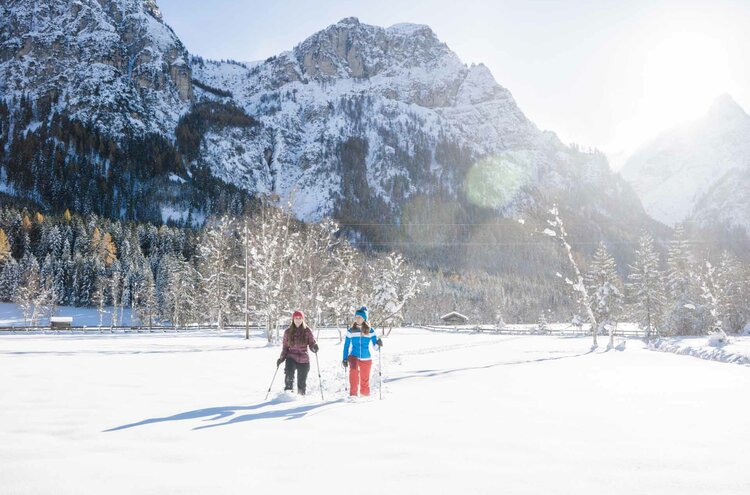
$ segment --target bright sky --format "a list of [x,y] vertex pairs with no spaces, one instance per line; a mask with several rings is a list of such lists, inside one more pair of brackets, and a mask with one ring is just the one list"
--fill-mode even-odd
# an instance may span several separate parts
[[599,148],[607,153],[616,169],[631,151],[663,130],[702,115],[718,95],[728,92],[746,111],[750,111],[750,0],[695,1],[691,0],[598,0],[539,1],[521,0],[411,0],[334,0],[328,1],[256,0],[157,0],[166,22],[175,30],[190,52],[212,59],[259,60],[289,49],[313,33],[345,17],[356,16],[361,22],[385,27],[400,22],[427,24],[466,63],[483,63],[489,67],[498,83],[509,89],[526,115],[541,128],[555,131],[564,142]]

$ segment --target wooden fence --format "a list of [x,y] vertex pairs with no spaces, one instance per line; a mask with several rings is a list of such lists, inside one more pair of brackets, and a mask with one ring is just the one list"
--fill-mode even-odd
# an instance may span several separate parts
[[[52,328],[48,325],[38,325],[34,326],[10,326],[0,327],[0,335],[7,334],[41,333],[50,335],[61,334],[120,334],[135,333],[139,334],[160,333],[183,333],[203,331],[219,331],[218,325],[209,325],[169,326],[162,325],[142,326],[73,326],[66,328]],[[590,335],[590,331],[586,326],[578,327],[572,325],[564,326],[552,324],[546,332],[541,332],[533,324],[517,325],[511,324],[499,329],[490,325],[461,325],[457,326],[443,325],[425,325],[413,324],[406,327],[419,328],[435,332],[456,333],[480,333],[502,335],[544,335],[567,336],[583,336]],[[635,326],[627,325],[614,330],[615,335],[622,337],[644,337],[645,333]],[[248,330],[255,335],[266,334],[266,326],[251,325]],[[246,326],[233,324],[223,326],[223,331],[246,331]],[[321,327],[320,330],[336,330],[338,327]],[[342,326],[341,331],[346,331]]]
[[[145,325],[133,326],[73,326],[61,328],[52,328],[48,325],[37,325],[35,326],[10,326],[0,327],[0,334],[5,333],[20,333],[39,332],[47,334],[102,333],[168,333],[189,332],[209,330],[215,331],[219,329],[218,325],[202,325],[176,326],[155,325],[149,326]],[[223,331],[245,331],[247,328],[243,325],[224,325]],[[249,326],[251,332],[266,331],[265,327],[255,326]]]
[[[553,325],[545,331],[541,331],[533,325],[525,324],[518,325],[510,324],[502,328],[497,328],[490,325],[462,325],[458,326],[438,325],[415,325],[415,327],[437,332],[454,333],[480,333],[502,335],[544,335],[567,336],[591,336],[590,327],[587,326],[579,327],[571,325],[567,326],[559,326]],[[645,337],[645,332],[634,326],[624,326],[615,330],[613,335],[621,337]],[[599,336],[609,336],[605,333],[600,333]]]

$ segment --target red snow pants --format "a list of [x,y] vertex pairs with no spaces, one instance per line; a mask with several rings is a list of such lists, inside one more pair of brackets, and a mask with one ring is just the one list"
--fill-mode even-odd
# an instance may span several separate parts
[[361,396],[370,396],[370,384],[369,384],[372,361],[370,360],[361,360],[352,356],[348,356],[349,368],[350,396],[358,396],[358,390]]

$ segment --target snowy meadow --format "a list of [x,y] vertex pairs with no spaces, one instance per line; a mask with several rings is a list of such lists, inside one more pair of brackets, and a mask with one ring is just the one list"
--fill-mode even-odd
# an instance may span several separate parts
[[[746,454],[750,425],[734,419],[750,406],[750,367],[649,350],[639,339],[629,339],[621,350],[591,349],[591,338],[454,333],[397,327],[385,341],[380,362],[373,365],[373,398],[349,401],[337,330],[321,331],[319,359],[322,383],[313,360],[306,398],[284,396],[280,371],[268,400],[264,400],[281,349],[258,334],[245,341],[242,333],[193,332],[140,335],[5,335],[0,338],[0,491],[5,494],[58,493],[186,494],[308,491],[322,494],[355,486],[360,493],[577,493],[740,494],[750,490]],[[382,401],[378,381],[378,369],[382,369]]]

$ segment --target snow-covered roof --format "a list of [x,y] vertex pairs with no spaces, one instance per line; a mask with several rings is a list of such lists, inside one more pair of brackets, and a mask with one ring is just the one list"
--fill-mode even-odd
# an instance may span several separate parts
[[440,317],[441,320],[447,319],[453,317],[458,317],[463,319],[468,320],[468,317],[457,312],[454,311]]
[[53,323],[72,323],[73,319],[72,317],[54,316],[50,318],[50,322]]

